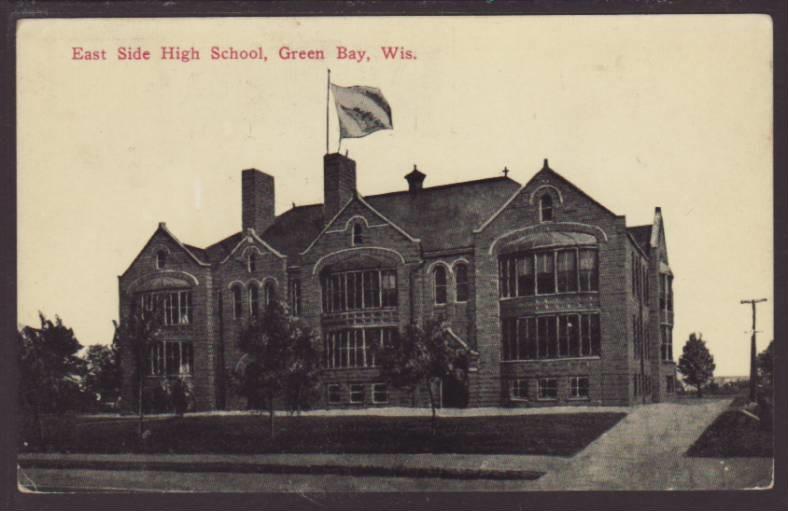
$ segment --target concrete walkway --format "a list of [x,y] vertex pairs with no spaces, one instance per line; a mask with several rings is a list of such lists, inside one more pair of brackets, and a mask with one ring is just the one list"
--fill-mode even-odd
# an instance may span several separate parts
[[560,469],[550,472],[534,483],[534,489],[555,490],[696,490],[764,487],[770,485],[773,461],[766,458],[690,458],[683,455],[686,451],[720,413],[730,405],[730,399],[663,403],[634,407],[632,412],[614,427],[593,442]]

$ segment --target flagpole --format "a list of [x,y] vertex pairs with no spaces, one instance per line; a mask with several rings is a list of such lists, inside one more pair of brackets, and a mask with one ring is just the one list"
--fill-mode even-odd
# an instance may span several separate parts
[[330,85],[330,69],[327,70],[327,80],[326,103],[326,154],[330,153],[329,152],[329,107]]

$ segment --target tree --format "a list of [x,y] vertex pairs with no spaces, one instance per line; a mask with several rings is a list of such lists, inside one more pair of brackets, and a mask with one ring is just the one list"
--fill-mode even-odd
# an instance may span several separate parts
[[134,378],[136,382],[138,401],[138,436],[142,440],[144,421],[143,394],[145,376],[146,358],[149,346],[158,339],[162,323],[162,309],[160,303],[154,302],[153,307],[149,309],[133,305],[129,315],[119,323],[113,322],[115,329],[115,337],[112,343],[118,346],[126,346],[132,354],[134,361]]
[[92,345],[88,347],[84,357],[86,364],[86,372],[83,382],[84,391],[90,396],[104,403],[111,403],[116,402],[120,394],[122,376],[117,343],[114,342],[110,345]]
[[679,360],[678,368],[684,377],[684,382],[697,388],[697,393],[698,397],[702,397],[702,387],[708,383],[713,377],[715,366],[714,359],[706,346],[701,334],[692,333],[683,348],[683,352]]
[[381,372],[385,380],[394,387],[414,390],[419,386],[426,387],[429,396],[431,409],[431,428],[433,436],[437,432],[436,397],[432,387],[433,382],[456,377],[456,373],[467,366],[467,352],[453,340],[446,325],[435,321],[430,321],[422,328],[415,324],[411,324],[399,335],[387,339],[381,348],[376,350],[376,359],[381,368]]
[[317,340],[309,327],[288,315],[284,306],[278,300],[271,300],[261,318],[251,320],[241,333],[238,343],[239,348],[244,354],[236,375],[238,392],[247,399],[249,409],[268,410],[271,438],[275,436],[274,421],[274,411],[277,400],[284,400],[285,405],[292,410],[301,410],[310,394],[309,390],[317,385],[318,366],[319,359],[315,345]]
[[73,330],[65,326],[60,317],[56,316],[54,323],[39,312],[40,328],[24,327],[17,333],[17,338],[20,374],[19,391],[19,399],[22,410],[32,416],[34,440],[40,444],[44,439],[41,416],[43,413],[62,412],[74,406],[80,395],[78,382],[84,371],[84,363],[76,354],[82,347],[74,335]]
[[764,351],[758,354],[757,359],[757,366],[759,379],[762,387],[771,389],[773,384],[773,351],[774,341],[772,340]]

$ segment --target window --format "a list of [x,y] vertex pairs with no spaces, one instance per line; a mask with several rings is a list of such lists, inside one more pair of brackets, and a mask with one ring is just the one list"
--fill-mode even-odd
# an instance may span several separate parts
[[264,306],[266,307],[272,303],[275,299],[275,288],[272,282],[269,281],[264,284],[263,290]]
[[673,277],[668,275],[667,280],[667,310],[672,312],[673,308],[673,294],[672,285]]
[[518,296],[529,296],[534,294],[535,290],[534,263],[534,255],[528,255],[516,257],[516,269],[517,273],[516,278],[516,289],[513,289]]
[[158,269],[162,269],[166,266],[167,260],[167,252],[164,250],[159,250],[156,255],[156,268]]
[[396,270],[367,270],[363,271],[351,271],[326,274],[321,277],[323,312],[339,312],[349,310],[369,309],[374,308],[397,306],[398,302]]
[[673,376],[672,375],[668,375],[667,377],[666,375],[666,392],[669,393],[674,393],[675,389],[675,380]]
[[510,398],[514,400],[527,400],[529,395],[528,392],[528,380],[526,379],[519,378],[511,380],[510,393]]
[[[380,278],[382,278],[382,303],[384,307],[393,307],[398,305],[397,282],[397,277],[396,270],[383,270],[380,274]],[[373,306],[377,306],[377,272],[367,272],[370,273],[373,284],[370,288],[369,292],[372,298],[371,302]]]
[[259,314],[259,289],[258,285],[253,283],[248,289],[249,301],[250,317],[257,317]]
[[341,401],[340,385],[336,384],[329,384],[326,386],[327,390],[327,397],[328,403],[334,404],[342,402]]
[[634,353],[634,357],[638,360],[641,356],[641,348],[639,335],[638,328],[637,315],[633,313],[632,318],[633,340]]
[[591,250],[585,249],[579,251],[579,287],[580,291],[598,291],[598,271],[597,250]]
[[538,399],[543,400],[553,400],[557,399],[558,395],[557,390],[557,378],[538,378]]
[[516,318],[504,318],[501,323],[502,333],[502,357],[504,361],[594,356],[600,356],[600,338],[599,315],[595,313],[589,314],[575,314],[545,315]]
[[669,325],[661,325],[661,344],[660,348],[661,360],[666,361],[673,361],[672,338],[672,327]]
[[290,281],[289,285],[290,311],[291,315],[296,317],[301,315],[301,291],[300,280],[296,279]]
[[363,238],[363,228],[361,223],[354,223],[352,229],[352,243],[355,247],[355,245],[361,245],[364,243]]
[[468,265],[464,263],[457,263],[455,272],[456,294],[456,302],[466,302],[469,296],[468,281]]
[[193,319],[192,314],[192,296],[191,291],[169,291],[163,292],[147,293],[140,295],[140,305],[144,310],[152,311],[155,305],[159,306],[163,312],[163,316],[162,321],[165,326],[180,325],[186,325],[191,323]]
[[553,221],[553,202],[551,196],[548,194],[544,194],[540,200],[540,221],[542,222]]
[[360,384],[350,384],[350,403],[358,404],[359,403],[363,403],[364,397],[364,385]]
[[168,376],[191,375],[193,372],[193,350],[191,341],[157,341],[148,346],[147,370],[147,374],[153,376]]
[[387,385],[384,383],[377,383],[372,385],[372,402],[377,404],[378,403],[384,403],[388,402],[388,398]]
[[554,256],[552,252],[549,253],[537,254],[536,258],[537,274],[537,294],[546,294],[555,292]]
[[640,374],[633,374],[633,392],[635,397],[639,396],[640,394]]
[[257,258],[256,255],[253,251],[248,254],[247,259],[247,268],[248,272],[255,272],[257,268],[256,262]]
[[232,288],[233,302],[233,318],[238,319],[242,317],[242,312],[243,308],[242,303],[242,289],[240,285],[236,285]]
[[364,367],[375,367],[376,363],[375,356],[375,349],[396,335],[396,328],[387,327],[385,328],[360,328],[331,331],[326,334],[324,343],[325,361],[325,368],[334,369]]
[[434,300],[435,304],[445,304],[447,301],[447,274],[445,266],[437,265],[433,271],[434,287]]
[[558,277],[558,292],[574,292],[578,290],[577,257],[577,250],[562,250],[557,253]]
[[586,376],[574,376],[570,378],[570,397],[574,399],[588,399],[590,394],[589,391],[590,386],[589,383],[589,378]]

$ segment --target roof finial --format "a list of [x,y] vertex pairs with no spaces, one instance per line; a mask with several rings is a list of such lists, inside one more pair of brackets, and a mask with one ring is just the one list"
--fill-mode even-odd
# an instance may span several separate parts
[[543,169],[549,169],[548,160],[547,158],[544,158],[543,167]]
[[413,169],[414,171],[418,170],[417,167],[417,166],[414,162]]
[[347,148],[345,152],[345,157],[348,157],[349,152]]
[[510,172],[507,166],[505,166],[503,170],[504,177],[507,177],[509,172]]

